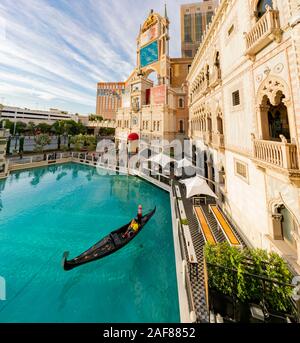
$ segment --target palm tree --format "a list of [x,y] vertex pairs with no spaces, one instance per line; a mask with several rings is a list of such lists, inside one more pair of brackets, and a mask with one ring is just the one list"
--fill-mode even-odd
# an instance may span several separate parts
[[36,151],[43,152],[45,146],[50,144],[51,143],[51,139],[48,134],[41,134],[37,136],[35,136],[36,150]]
[[35,130],[36,126],[34,122],[30,121],[27,125],[27,126],[26,130],[28,131],[30,135],[34,135]]

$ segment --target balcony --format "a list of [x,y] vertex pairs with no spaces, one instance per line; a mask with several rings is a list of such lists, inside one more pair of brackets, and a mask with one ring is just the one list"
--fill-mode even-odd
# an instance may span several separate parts
[[286,139],[282,136],[282,142],[278,142],[261,140],[253,139],[254,147],[254,156],[253,161],[259,166],[263,168],[267,168],[272,169],[282,174],[287,176],[293,181],[300,185],[300,172],[299,167],[297,146],[294,144],[287,143]]
[[212,142],[212,133],[208,131],[204,132],[203,133],[203,137],[204,143],[208,145],[209,144]]
[[210,82],[209,84],[211,88],[213,88],[220,84],[221,82],[221,72],[220,68],[215,68],[212,73],[210,77]]
[[210,85],[208,80],[205,78],[199,85],[195,90],[193,94],[193,101],[194,101],[199,98],[208,93],[210,89]]
[[273,41],[280,43],[282,36],[282,31],[280,27],[279,16],[279,12],[276,10],[268,9],[264,15],[256,22],[255,26],[251,29],[249,33],[245,33],[246,47],[246,53],[250,58],[254,58],[257,53],[263,49]]
[[224,135],[219,133],[213,133],[212,136],[212,143],[213,147],[219,150],[221,150],[225,148],[225,142]]

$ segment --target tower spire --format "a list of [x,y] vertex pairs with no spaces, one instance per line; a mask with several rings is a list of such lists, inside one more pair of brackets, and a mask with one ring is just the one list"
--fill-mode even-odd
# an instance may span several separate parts
[[165,15],[164,15],[167,20],[168,18],[167,9],[167,5],[165,2]]

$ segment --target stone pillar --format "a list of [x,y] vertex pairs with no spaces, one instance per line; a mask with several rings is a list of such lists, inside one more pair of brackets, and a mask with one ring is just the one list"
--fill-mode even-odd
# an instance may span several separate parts
[[268,140],[269,140],[270,136],[269,130],[268,119],[268,112],[270,107],[266,105],[259,105],[257,109],[258,120],[259,128],[259,139]]
[[282,222],[283,218],[282,214],[273,214],[272,217],[272,228],[273,226],[272,238],[275,240],[283,240],[282,226]]

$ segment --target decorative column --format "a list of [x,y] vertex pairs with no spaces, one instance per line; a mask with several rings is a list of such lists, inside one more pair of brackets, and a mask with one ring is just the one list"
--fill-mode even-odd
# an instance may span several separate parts
[[282,222],[283,218],[282,214],[278,214],[280,213],[276,214],[273,214],[272,217],[272,228],[273,226],[272,238],[275,240],[283,240],[282,226]]
[[259,133],[260,139],[267,140],[270,138],[268,122],[268,112],[270,107],[267,105],[259,105],[257,108],[257,112],[259,128]]

